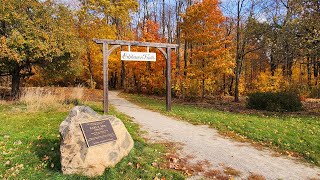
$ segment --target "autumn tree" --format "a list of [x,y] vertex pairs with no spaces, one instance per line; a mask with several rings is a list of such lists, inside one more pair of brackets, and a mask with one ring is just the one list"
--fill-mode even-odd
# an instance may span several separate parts
[[231,61],[231,56],[229,47],[225,44],[230,44],[230,39],[226,39],[224,29],[222,25],[225,19],[222,14],[217,0],[204,0],[204,1],[196,3],[188,8],[184,16],[182,27],[182,32],[186,42],[190,43],[192,47],[190,54],[190,64],[188,68],[188,77],[192,79],[196,86],[201,87],[201,97],[204,98],[206,91],[206,89],[212,91],[212,86],[218,82],[219,80],[220,74],[225,73],[230,74],[233,64]]
[[100,49],[92,39],[97,37],[102,38],[111,39],[115,39],[116,37],[115,29],[110,26],[106,21],[105,18],[98,17],[98,12],[94,11],[95,7],[91,4],[85,1],[81,3],[81,8],[77,11],[77,15],[78,19],[77,26],[79,37],[83,40],[85,48],[85,53],[82,54],[81,58],[84,69],[82,76],[83,82],[91,88],[95,88],[97,84],[102,84],[102,72],[101,67],[102,65],[101,60]]
[[[163,95],[165,92],[165,76],[166,60],[161,52],[155,48],[150,47],[150,52],[156,52],[156,62],[126,62],[126,68],[127,74],[126,79],[127,85],[126,90],[130,92],[140,92],[144,93],[153,94]],[[142,22],[140,26],[140,31],[141,35],[138,40],[140,41],[153,42],[164,42],[167,40],[164,38],[162,38],[159,32],[159,24],[151,20],[146,20],[145,24],[142,27]],[[146,47],[131,47],[131,51],[138,51],[143,52],[147,51]],[[173,57],[172,66],[175,62]]]
[[[98,0],[89,1],[83,0],[85,1],[81,1],[81,7],[77,14],[79,21],[78,26],[80,37],[84,40],[86,48],[86,53],[81,57],[83,61],[85,67],[85,71],[84,78],[89,79],[88,83],[90,87],[94,88],[97,84],[101,84],[102,81],[101,76],[102,73],[101,68],[101,57],[99,57],[99,47],[91,40],[94,38],[117,39],[124,39],[130,36],[130,27],[128,26],[131,20],[130,13],[135,12],[138,5],[136,0],[110,0],[106,1]],[[112,71],[110,76],[116,76],[117,72]],[[124,78],[125,74],[123,69],[120,76]],[[112,60],[111,68],[114,64]],[[122,63],[122,69],[124,67],[124,63]],[[117,61],[118,63],[121,61]]]
[[79,55],[81,45],[74,28],[74,20],[70,11],[65,7],[53,3],[49,1],[41,2],[34,0],[19,1],[17,0],[2,0],[1,3],[0,22],[1,26],[0,35],[0,72],[1,76],[12,76],[12,96],[18,96],[21,79],[32,76],[34,74],[33,69],[36,66],[43,67],[53,62],[69,61],[75,58]]
[[[300,38],[302,42],[300,47],[303,51],[303,56],[305,56],[307,60],[304,64],[306,64],[308,69],[308,83],[310,87],[312,85],[311,80],[311,73],[314,76],[314,81],[313,85],[317,86],[319,84],[320,68],[320,24],[319,20],[320,16],[320,2],[316,0],[303,0],[295,6],[295,12],[300,16],[297,23],[300,26],[298,31]],[[313,73],[310,72],[312,67]],[[320,87],[318,91],[320,92]]]

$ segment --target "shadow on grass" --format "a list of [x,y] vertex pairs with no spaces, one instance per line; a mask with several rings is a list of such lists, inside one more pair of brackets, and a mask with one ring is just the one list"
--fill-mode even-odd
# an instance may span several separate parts
[[43,139],[35,141],[34,142],[33,147],[32,149],[41,161],[46,162],[46,168],[50,170],[51,171],[57,172],[61,172],[60,153],[60,140],[58,139]]

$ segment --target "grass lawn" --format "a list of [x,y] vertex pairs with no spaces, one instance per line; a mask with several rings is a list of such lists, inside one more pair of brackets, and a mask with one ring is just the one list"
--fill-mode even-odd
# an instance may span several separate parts
[[292,152],[297,153],[302,156],[307,160],[319,166],[320,164],[320,117],[310,116],[294,116],[288,115],[274,116],[252,115],[220,111],[215,109],[205,108],[189,105],[173,104],[172,111],[167,113],[165,110],[165,101],[157,100],[145,96],[126,94],[121,94],[131,101],[146,108],[157,111],[170,116],[196,124],[205,124],[217,129],[223,134],[236,134],[237,137],[243,137],[251,140],[255,143],[262,144],[279,150],[279,151],[290,155]]
[[[86,179],[85,177],[77,176],[63,175],[61,171],[59,146],[60,142],[58,129],[60,124],[68,114],[68,110],[42,110],[38,112],[26,112],[25,105],[7,104],[0,104],[0,179]],[[115,115],[123,121],[134,140],[135,144],[130,154],[117,164],[115,168],[111,168],[107,169],[102,177],[96,179],[153,179],[156,177],[170,179],[184,179],[184,176],[177,172],[161,166],[154,166],[155,162],[160,165],[164,160],[163,156],[166,151],[164,146],[160,144],[149,144],[141,137],[141,133],[138,126],[135,124],[126,116],[117,112],[111,107],[111,114]],[[102,108],[99,103],[92,102],[88,104],[98,112],[102,114]]]

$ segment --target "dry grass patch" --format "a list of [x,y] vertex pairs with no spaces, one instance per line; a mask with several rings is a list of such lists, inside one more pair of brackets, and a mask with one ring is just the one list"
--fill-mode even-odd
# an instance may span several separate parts
[[59,95],[54,94],[50,91],[47,91],[42,88],[28,88],[23,91],[19,101],[24,104],[26,105],[28,111],[32,111],[33,112],[41,110],[50,109],[55,109],[61,107],[61,105],[64,99],[64,95],[63,94]]
[[204,173],[204,177],[207,179],[211,179],[222,180],[227,180],[231,179],[230,177],[224,174],[219,170],[212,170],[208,171]]
[[229,167],[225,167],[224,169],[224,173],[228,175],[235,176],[240,176],[241,174],[241,172],[233,168]]
[[251,174],[248,178],[248,180],[265,180],[267,179],[263,176],[258,174]]
[[0,100],[0,105],[7,105],[11,103],[8,101]]
[[42,110],[58,110],[58,109],[62,110],[69,109],[71,104],[72,105],[76,105],[80,103],[79,102],[83,100],[84,88],[80,86],[77,86],[79,87],[64,89],[59,89],[58,93],[56,90],[52,90],[49,88],[39,88],[41,87],[33,88],[25,88],[23,91],[19,100],[19,102],[25,105],[28,112],[36,112]]
[[71,98],[74,99],[83,100],[84,94],[84,87],[80,85],[79,85],[76,87],[72,88]]

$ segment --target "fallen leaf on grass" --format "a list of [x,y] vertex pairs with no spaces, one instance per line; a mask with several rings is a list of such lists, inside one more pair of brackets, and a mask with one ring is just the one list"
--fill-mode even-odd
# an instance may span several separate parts
[[137,170],[138,169],[142,166],[138,163],[136,165]]
[[15,140],[14,145],[21,145],[22,143],[22,141],[20,140],[16,141]]
[[170,161],[174,163],[177,163],[179,159],[174,157],[170,157]]
[[42,159],[44,161],[45,161],[49,160],[49,156],[45,155],[44,156]]
[[192,176],[193,172],[188,171],[190,170],[185,170],[185,174],[188,176]]
[[152,164],[153,167],[157,167],[158,165],[158,163],[154,162]]
[[9,166],[11,163],[9,160],[5,163],[5,166]]

